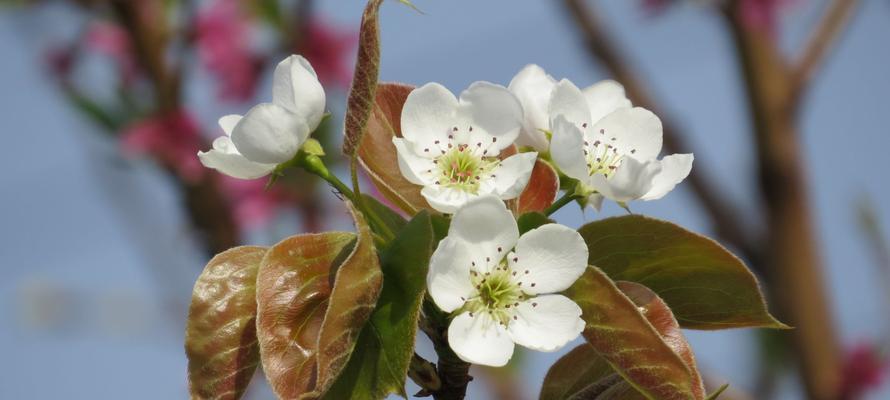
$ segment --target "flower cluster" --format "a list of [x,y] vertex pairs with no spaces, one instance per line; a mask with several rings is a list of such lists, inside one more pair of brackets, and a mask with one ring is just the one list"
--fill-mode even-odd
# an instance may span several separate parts
[[[581,90],[568,80],[557,81],[533,64],[518,73],[507,87],[485,82],[475,82],[457,97],[441,85],[432,82],[411,91],[401,108],[400,136],[391,138],[399,170],[406,181],[422,187],[420,193],[433,210],[452,215],[447,237],[440,241],[430,260],[427,288],[436,306],[454,316],[447,330],[448,344],[461,359],[473,363],[501,367],[511,358],[515,344],[541,351],[556,351],[578,336],[585,326],[579,305],[559,293],[569,288],[587,269],[588,247],[578,232],[559,224],[546,224],[520,235],[517,220],[504,202],[521,196],[539,159],[556,165],[565,181],[568,196],[599,209],[605,197],[625,207],[628,201],[660,199],[689,174],[694,156],[688,153],[658,158],[662,143],[662,122],[650,111],[632,106],[619,83],[607,80]],[[226,135],[215,140],[211,151],[198,153],[203,164],[237,178],[251,179],[267,175],[283,163],[292,160],[322,118],[326,96],[311,66],[301,56],[292,56],[278,65],[274,75],[273,102],[257,105],[243,117],[234,115],[219,119]]]

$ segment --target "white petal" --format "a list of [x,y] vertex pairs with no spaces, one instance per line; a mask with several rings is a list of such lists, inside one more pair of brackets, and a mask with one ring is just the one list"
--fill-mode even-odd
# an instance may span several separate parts
[[550,96],[556,81],[539,66],[531,64],[524,67],[511,81],[508,87],[514,94],[520,102],[524,111],[524,117],[523,128],[515,143],[522,146],[530,146],[539,151],[546,151],[548,147],[547,137],[541,130],[550,130],[549,109]]
[[239,152],[251,161],[263,163],[284,163],[292,158],[309,135],[309,130],[303,118],[277,105],[269,103],[262,103],[252,108],[235,126],[231,136],[232,140]]
[[513,155],[500,162],[500,166],[493,171],[495,177],[485,181],[492,185],[493,193],[497,195],[504,200],[514,199],[520,195],[527,185],[538,156],[536,152],[526,152]]
[[444,144],[448,142],[448,136],[456,121],[456,114],[458,106],[458,100],[448,89],[437,83],[430,83],[415,89],[408,95],[401,112],[401,121],[402,137],[412,143],[419,149],[429,148],[431,152],[439,147],[433,143],[437,140]]
[[631,108],[631,101],[626,97],[624,87],[614,80],[604,80],[588,87],[583,90],[590,112],[591,121],[595,123],[607,115],[616,110],[624,108]]
[[471,317],[467,311],[454,318],[451,323],[448,330],[448,343],[460,359],[470,363],[498,367],[505,365],[513,354],[514,344],[505,328],[496,322],[486,313],[476,313]]
[[573,178],[586,182],[589,174],[586,159],[583,153],[584,149],[584,138],[580,129],[572,123],[567,120],[564,116],[560,115],[555,118],[553,122],[553,134],[550,149],[552,158],[555,163],[563,173]]
[[617,202],[626,202],[640,198],[648,192],[653,186],[653,180],[661,171],[661,165],[660,161],[654,160],[642,162],[630,157],[624,159],[613,177],[607,179],[601,174],[596,174],[591,177],[591,183],[594,188],[607,198]]
[[555,87],[551,95],[549,106],[549,113],[552,125],[554,119],[559,116],[564,116],[568,121],[580,126],[589,126],[591,122],[589,109],[585,98],[580,89],[567,79],[562,79]]
[[324,90],[313,68],[306,59],[298,55],[292,55],[278,64],[274,72],[273,83],[273,102],[295,114],[302,116],[305,120],[310,132],[315,130],[323,117],[326,99]]
[[214,148],[206,152],[198,152],[199,159],[204,166],[210,168],[215,169],[224,174],[240,179],[255,179],[269,174],[277,166],[274,164],[268,164],[256,163],[246,159],[244,156],[238,153],[228,136],[221,136],[214,140]]
[[428,290],[432,298],[439,308],[449,313],[459,308],[465,303],[466,299],[471,297],[474,290],[470,280],[470,264],[469,251],[463,241],[446,237],[441,241],[430,259],[430,265],[427,280]]
[[602,205],[605,197],[598,193],[594,193],[589,195],[587,199],[587,204],[592,207],[597,211],[601,211]]
[[497,266],[500,261],[516,244],[519,235],[516,221],[501,199],[490,195],[484,195],[469,201],[454,214],[448,233],[448,237],[460,239],[470,244],[477,271],[486,272]]
[[561,295],[544,295],[528,299],[520,303],[515,310],[516,319],[509,322],[508,330],[512,339],[515,343],[535,350],[549,352],[556,351],[577,337],[583,330],[586,324],[580,317],[582,311],[578,305],[570,299]]
[[675,186],[686,178],[691,171],[692,165],[694,158],[693,154],[676,154],[664,157],[661,161],[661,172],[655,176],[651,189],[645,195],[640,198],[643,200],[655,200],[662,197],[672,190]]
[[242,116],[237,114],[230,114],[219,118],[218,123],[223,130],[227,136],[231,136],[234,129],[237,124],[242,118]]
[[465,204],[472,198],[477,197],[463,190],[445,187],[438,185],[429,185],[422,188],[421,194],[427,201],[432,208],[442,213],[451,214],[455,213],[459,208]]
[[432,173],[436,171],[436,167],[433,160],[419,156],[411,143],[399,138],[393,137],[392,141],[397,150],[399,166],[401,172],[404,177],[412,183],[419,185],[433,184]]
[[588,249],[583,239],[578,232],[562,225],[556,224],[546,224],[522,235],[518,240],[515,250],[515,256],[509,260],[511,270],[519,272],[513,280],[522,282],[521,289],[528,294],[554,293],[567,289],[581,276],[587,267],[588,255]]
[[468,89],[460,94],[459,117],[467,123],[473,130],[469,132],[469,127],[460,127],[460,133],[467,132],[466,142],[472,146],[479,144],[486,149],[488,156],[496,156],[500,151],[513,143],[519,134],[523,118],[523,111],[519,100],[505,87],[487,82],[474,82]]
[[618,149],[619,154],[627,155],[642,161],[648,161],[656,158],[662,147],[662,125],[660,119],[651,112],[642,107],[619,109],[609,114],[593,125],[593,135],[598,136],[602,135],[604,142],[610,143]]

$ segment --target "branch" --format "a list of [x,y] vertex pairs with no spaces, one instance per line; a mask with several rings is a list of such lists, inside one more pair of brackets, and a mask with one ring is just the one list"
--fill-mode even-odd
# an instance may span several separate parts
[[860,0],[832,0],[824,16],[811,34],[801,58],[793,70],[794,94],[796,96],[805,89],[823,63],[834,43],[844,31]]
[[[657,106],[642,82],[626,64],[624,55],[620,53],[612,38],[605,32],[595,12],[584,4],[584,0],[566,0],[565,4],[568,12],[583,35],[585,44],[590,55],[607,69],[616,80],[623,84],[628,95],[634,103],[650,110],[662,118],[664,133],[664,147],[668,153],[690,153],[690,146],[685,142],[684,137],[663,110]],[[729,200],[722,195],[704,175],[705,168],[698,167],[693,169],[686,181],[711,220],[715,233],[725,242],[731,245],[745,257],[756,271],[762,272],[762,255],[757,244],[751,237],[744,215],[731,206]]]

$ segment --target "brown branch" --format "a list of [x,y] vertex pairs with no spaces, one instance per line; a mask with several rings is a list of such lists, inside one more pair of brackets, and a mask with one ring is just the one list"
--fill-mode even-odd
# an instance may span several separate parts
[[798,134],[798,122],[792,110],[797,107],[790,72],[774,39],[766,32],[746,26],[736,3],[730,3],[724,12],[741,65],[754,132],[759,179],[767,217],[767,237],[764,243],[769,282],[779,307],[780,316],[796,329],[789,332],[795,351],[799,370],[808,398],[819,400],[831,400],[836,398],[839,389],[840,361],[839,348],[822,275],[823,267],[809,200],[805,162]]
[[844,31],[859,3],[859,0],[832,0],[826,12],[812,33],[808,41],[800,59],[793,71],[794,87],[794,96],[799,96],[800,92],[804,91],[807,85],[812,79],[822,64],[833,45]]
[[[612,38],[608,35],[594,11],[585,5],[584,0],[566,0],[565,4],[573,20],[583,35],[586,47],[592,57],[606,68],[615,79],[624,85],[627,95],[635,104],[651,110],[662,119],[664,130],[664,147],[668,153],[690,153],[690,147],[670,117],[658,106],[645,88],[643,81],[635,75],[631,68],[626,64],[626,57],[619,51]],[[761,257],[758,244],[753,240],[749,223],[750,217],[738,212],[705,175],[706,168],[699,166],[694,169],[686,181],[710,219],[716,235],[743,255],[755,270],[762,272]]]

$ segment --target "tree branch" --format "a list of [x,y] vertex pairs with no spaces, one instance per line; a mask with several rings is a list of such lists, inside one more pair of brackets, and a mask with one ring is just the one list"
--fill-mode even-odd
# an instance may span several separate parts
[[[626,58],[618,49],[613,40],[605,31],[595,12],[585,4],[583,0],[566,0],[565,4],[568,12],[584,37],[584,42],[590,55],[607,69],[614,78],[624,85],[627,95],[635,104],[651,110],[662,119],[664,132],[664,147],[668,153],[690,153],[690,147],[677,127],[671,122],[671,118],[658,106],[646,90],[642,80],[637,77],[626,63]],[[717,190],[704,173],[707,169],[700,166],[693,169],[686,181],[710,219],[716,235],[725,242],[732,246],[748,260],[754,270],[762,272],[762,255],[759,250],[759,246],[752,238],[751,230],[747,222],[748,218],[731,206],[731,202]]]
[[860,0],[832,0],[821,20],[811,34],[800,59],[793,71],[794,89],[793,96],[798,96],[807,86],[823,63],[834,43],[844,31]]

